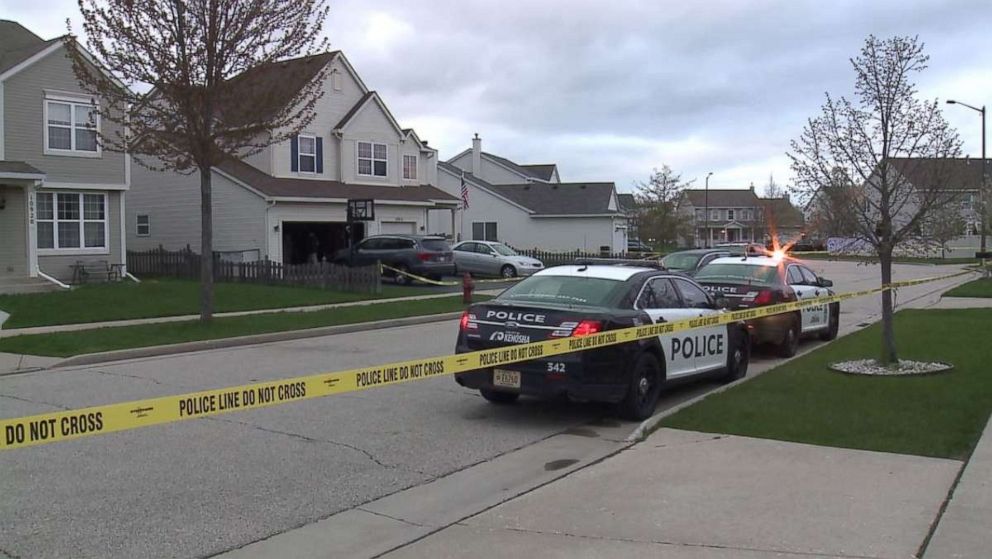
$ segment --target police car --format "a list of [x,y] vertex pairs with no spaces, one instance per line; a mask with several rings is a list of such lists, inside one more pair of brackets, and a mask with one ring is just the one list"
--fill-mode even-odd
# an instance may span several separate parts
[[[492,300],[470,306],[462,316],[456,347],[458,353],[553,339],[589,335],[609,330],[707,316],[723,312],[697,282],[683,275],[661,269],[620,265],[572,265],[547,268],[511,287]],[[745,376],[750,356],[750,341],[744,323],[731,323],[658,336],[649,339],[457,374],[455,378],[460,385],[479,390],[484,398],[495,403],[512,403],[522,394],[543,397],[565,396],[573,400],[615,403],[621,416],[637,420],[651,416],[665,383],[716,375],[728,381]]]
[[[799,261],[785,256],[746,256],[715,259],[696,274],[695,279],[713,296],[726,298],[730,309],[743,309],[832,295],[832,282],[818,276]],[[764,317],[747,322],[755,343],[770,343],[776,345],[779,355],[790,358],[797,352],[800,338],[814,336],[827,341],[837,338],[840,309],[839,303],[804,307],[801,311]]]

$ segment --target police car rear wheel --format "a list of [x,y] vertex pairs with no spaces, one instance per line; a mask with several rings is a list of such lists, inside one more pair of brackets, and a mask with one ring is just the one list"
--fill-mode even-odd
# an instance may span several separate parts
[[520,395],[519,393],[493,390],[482,388],[481,387],[480,392],[484,399],[492,403],[499,404],[510,404],[516,402]]
[[800,324],[798,319],[794,319],[785,333],[782,341],[778,347],[778,354],[782,357],[791,357],[795,356],[798,350],[800,334]]
[[638,358],[633,371],[626,396],[618,405],[618,412],[622,417],[632,420],[644,420],[652,415],[657,404],[662,384],[662,371],[657,359],[649,353],[644,353]]
[[820,334],[820,339],[824,341],[829,341],[833,340],[837,337],[839,329],[839,304],[834,304],[829,307],[829,312],[830,314],[828,322],[828,328]]

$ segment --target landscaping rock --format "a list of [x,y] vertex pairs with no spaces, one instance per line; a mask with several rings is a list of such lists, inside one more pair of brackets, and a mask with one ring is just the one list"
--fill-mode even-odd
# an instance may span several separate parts
[[884,365],[873,359],[861,359],[832,363],[827,366],[831,370],[847,374],[878,376],[893,376],[926,375],[947,372],[953,369],[953,365],[942,362],[928,362],[908,360],[899,360],[897,365]]

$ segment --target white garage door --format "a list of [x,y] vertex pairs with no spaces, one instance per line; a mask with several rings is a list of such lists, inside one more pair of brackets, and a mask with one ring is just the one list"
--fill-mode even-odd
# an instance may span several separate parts
[[416,226],[416,222],[382,222],[380,225],[380,234],[415,234]]

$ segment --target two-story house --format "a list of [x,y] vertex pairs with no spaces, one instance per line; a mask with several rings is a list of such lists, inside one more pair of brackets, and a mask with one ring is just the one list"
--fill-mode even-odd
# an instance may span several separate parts
[[126,252],[122,218],[125,212],[125,193],[129,187],[130,162],[126,154],[104,150],[97,135],[117,133],[110,122],[102,122],[94,112],[101,100],[85,93],[76,79],[61,37],[44,40],[14,21],[0,20],[0,292],[32,291],[73,280],[74,264],[98,260],[108,264],[123,264]]
[[718,243],[739,242],[764,242],[767,231],[765,225],[763,205],[752,187],[748,189],[689,189],[683,191],[677,210],[691,220],[693,234],[681,243],[687,246],[702,247],[713,246]]
[[521,249],[535,248],[554,251],[623,252],[627,247],[628,217],[620,206],[615,185],[611,182],[561,182],[557,164],[524,165],[483,151],[480,138],[476,135],[470,148],[438,165],[438,185],[443,191],[462,199],[462,208],[451,230],[443,219],[432,219],[433,231],[452,235],[457,239],[498,240]]
[[[331,259],[336,251],[370,234],[389,233],[425,234],[435,229],[429,218],[442,219],[451,227],[459,200],[437,188],[437,152],[411,130],[402,128],[376,91],[369,90],[342,52],[336,51],[259,66],[233,78],[246,87],[282,92],[288,104],[302,86],[322,77],[322,96],[316,103],[314,120],[291,140],[271,145],[252,157],[228,160],[213,169],[212,183],[213,197],[214,249],[225,258],[235,260],[265,259],[290,264]],[[127,214],[128,245],[137,251],[161,247],[171,250],[200,245],[199,176],[155,171],[136,165]],[[374,214],[369,221],[348,221],[348,200],[372,200]]]

